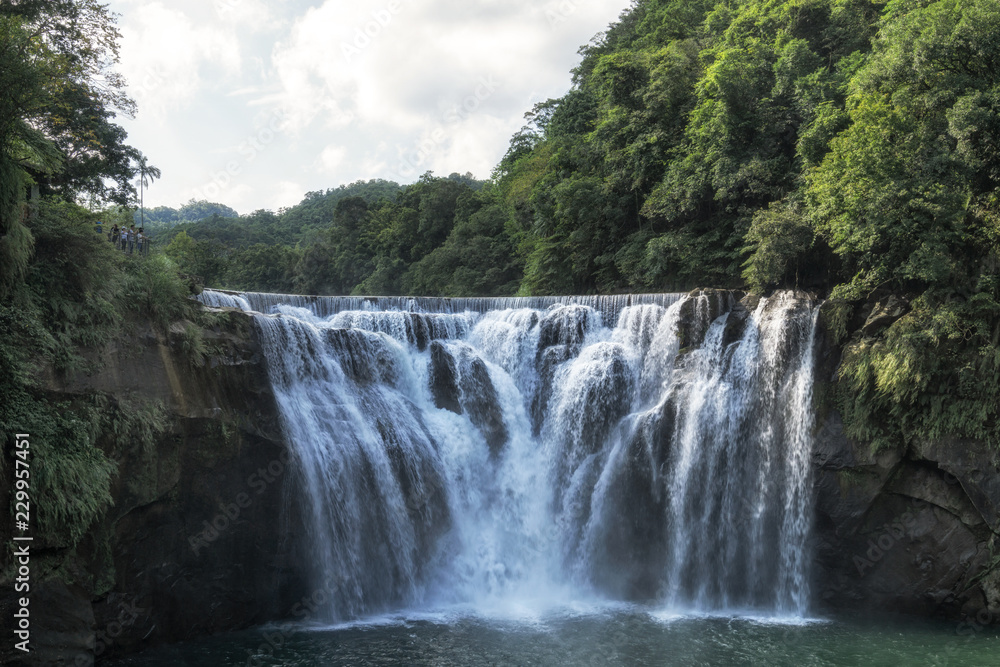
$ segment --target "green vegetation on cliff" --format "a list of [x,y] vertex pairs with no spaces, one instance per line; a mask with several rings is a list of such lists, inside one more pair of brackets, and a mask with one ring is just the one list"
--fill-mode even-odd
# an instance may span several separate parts
[[103,350],[113,345],[127,350],[136,331],[151,322],[163,331],[170,322],[183,318],[197,319],[197,305],[188,298],[190,291],[165,256],[133,257],[115,250],[104,236],[93,233],[97,215],[68,202],[43,198],[25,221],[34,245],[21,279],[7,289],[0,304],[0,438],[10,444],[15,432],[32,435],[33,459],[38,465],[32,467],[33,523],[49,546],[74,547],[111,503],[110,487],[117,468],[109,454],[117,449],[139,446],[153,438],[148,429],[163,428],[155,405],[124,406],[101,395],[82,395],[68,399],[52,390],[66,374],[85,374],[99,369]]
[[[38,549],[73,550],[110,505],[117,448],[147,445],[164,423],[155,404],[123,405],[99,394],[68,397],[54,391],[63,375],[94,370],[108,345],[128,346],[131,333],[150,322],[161,328],[178,318],[193,317],[198,310],[172,262],[164,256],[142,258],[117,252],[95,228],[97,220],[124,222],[132,216],[126,207],[136,199],[132,179],[143,156],[125,143],[125,131],[113,122],[117,113],[131,114],[135,104],[124,94],[124,83],[109,67],[116,62],[118,33],[107,9],[94,0],[26,1],[0,4],[0,207],[0,441],[9,447],[16,432],[31,435],[31,520]],[[12,488],[13,467],[6,451],[0,462],[4,488]],[[105,207],[99,214],[81,207],[77,200]],[[15,509],[12,501],[4,526],[11,528]]]

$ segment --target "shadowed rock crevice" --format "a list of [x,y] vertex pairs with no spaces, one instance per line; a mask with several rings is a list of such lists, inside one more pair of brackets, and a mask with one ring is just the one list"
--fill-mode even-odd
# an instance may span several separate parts
[[817,522],[815,537],[818,604],[829,608],[877,610],[931,616],[1000,619],[1000,570],[992,556],[1000,541],[990,521],[996,517],[991,481],[1000,478],[995,451],[980,442],[918,442],[906,451],[898,449],[872,454],[865,444],[852,441],[843,434],[838,414],[832,411],[820,425],[814,455]]

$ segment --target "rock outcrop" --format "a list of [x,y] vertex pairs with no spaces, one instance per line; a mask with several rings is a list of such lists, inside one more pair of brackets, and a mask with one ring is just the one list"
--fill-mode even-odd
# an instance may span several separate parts
[[[1000,452],[982,442],[951,439],[912,442],[908,445],[875,452],[869,443],[855,441],[845,435],[840,415],[821,400],[814,450],[815,524],[814,596],[818,608],[886,612],[964,620],[979,627],[1000,622]],[[835,381],[841,351],[828,340],[818,347],[817,397],[829,393],[829,384]],[[892,297],[879,301],[860,325],[861,335],[878,330],[905,313],[906,304]]]
[[[92,374],[48,379],[48,388],[59,401],[100,392],[113,402],[123,399],[162,403],[168,422],[153,446],[104,452],[119,465],[111,490],[114,503],[73,550],[36,541],[32,557],[32,654],[10,651],[10,641],[3,646],[2,664],[82,665],[156,644],[236,629],[284,617],[306,590],[293,537],[300,529],[294,494],[287,493],[292,473],[278,423],[278,415],[249,315],[233,309],[218,309],[215,327],[201,329],[201,350],[185,349],[185,334],[194,324],[178,322],[165,336],[150,329],[138,332],[126,345],[111,345],[96,359],[100,370]],[[5,613],[17,603],[11,595],[0,597],[0,611]]]
[[495,458],[499,456],[509,437],[507,427],[503,419],[499,398],[485,363],[473,350],[463,343],[453,343],[450,348],[438,340],[430,343],[431,359],[429,385],[437,407],[459,414],[466,413],[472,423],[485,438],[491,454]]

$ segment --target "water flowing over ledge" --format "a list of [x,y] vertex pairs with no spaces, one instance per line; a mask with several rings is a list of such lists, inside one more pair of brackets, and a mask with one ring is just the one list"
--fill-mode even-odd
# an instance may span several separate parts
[[807,543],[811,516],[812,378],[817,304],[787,291],[766,299],[737,301],[727,293],[492,299],[310,297],[205,291],[203,303],[254,311],[284,429],[295,456],[310,517],[314,578],[331,592],[325,618],[334,622],[394,609],[463,604],[485,609],[600,599],[644,601],[666,609],[803,617],[809,608]]
[[605,322],[615,322],[623,309],[630,306],[652,304],[666,307],[685,297],[684,293],[629,294],[602,296],[588,295],[578,296],[514,297],[401,297],[312,296],[218,290],[205,290],[200,298],[206,305],[218,307],[229,306],[264,313],[272,312],[281,305],[308,309],[316,316],[326,318],[343,311],[397,311],[458,314],[467,312],[484,313],[497,310],[520,309],[544,310],[555,305],[580,305],[591,308],[602,315]]

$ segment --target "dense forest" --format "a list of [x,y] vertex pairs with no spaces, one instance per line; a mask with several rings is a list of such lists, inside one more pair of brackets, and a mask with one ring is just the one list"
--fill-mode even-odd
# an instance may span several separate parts
[[142,226],[151,233],[155,233],[160,230],[165,230],[181,224],[197,222],[210,217],[236,218],[240,215],[233,209],[222,204],[192,200],[177,209],[165,206],[136,210],[133,215],[134,224]]
[[[877,446],[924,437],[970,437],[997,441],[1000,377],[1000,6],[994,0],[639,0],[583,49],[567,95],[535,105],[488,180],[427,174],[409,186],[374,180],[310,194],[294,208],[243,214],[206,202],[143,211],[158,250],[146,263],[113,252],[92,233],[92,223],[136,204],[134,180],[146,163],[113,119],[134,110],[121,79],[108,70],[120,39],[112,19],[96,0],[0,2],[0,234],[1,425],[5,432],[34,414],[38,433],[114,417],[112,412],[55,410],[33,379],[40,364],[61,370],[85,363],[80,348],[110,340],[142,318],[196,320],[185,285],[326,294],[510,295],[687,290],[711,286],[763,292],[800,287],[829,299],[824,322],[845,353],[833,398],[850,434]],[[907,313],[887,327],[859,332],[871,304],[892,295]],[[92,430],[76,438],[81,462],[99,459]],[[78,205],[93,200],[109,208],[93,211]]]
[[[186,229],[193,242],[214,241],[218,267],[198,266],[209,284],[276,289],[285,286],[330,293],[533,294],[664,290],[706,285],[766,289],[778,286],[807,286],[854,299],[883,287],[915,294],[939,287],[973,289],[996,241],[993,221],[995,177],[997,7],[972,0],[875,2],[867,0],[640,1],[583,50],[569,94],[535,106],[487,184],[426,176],[407,188],[361,183],[332,192],[365,200],[342,202],[314,192],[300,205],[271,217],[260,211],[245,218],[246,235],[217,234],[218,221]],[[290,271],[274,284],[244,284],[219,272],[230,252],[257,243],[288,246]],[[324,216],[307,224],[316,233],[303,239],[301,220]],[[498,268],[488,280],[478,274]]]

